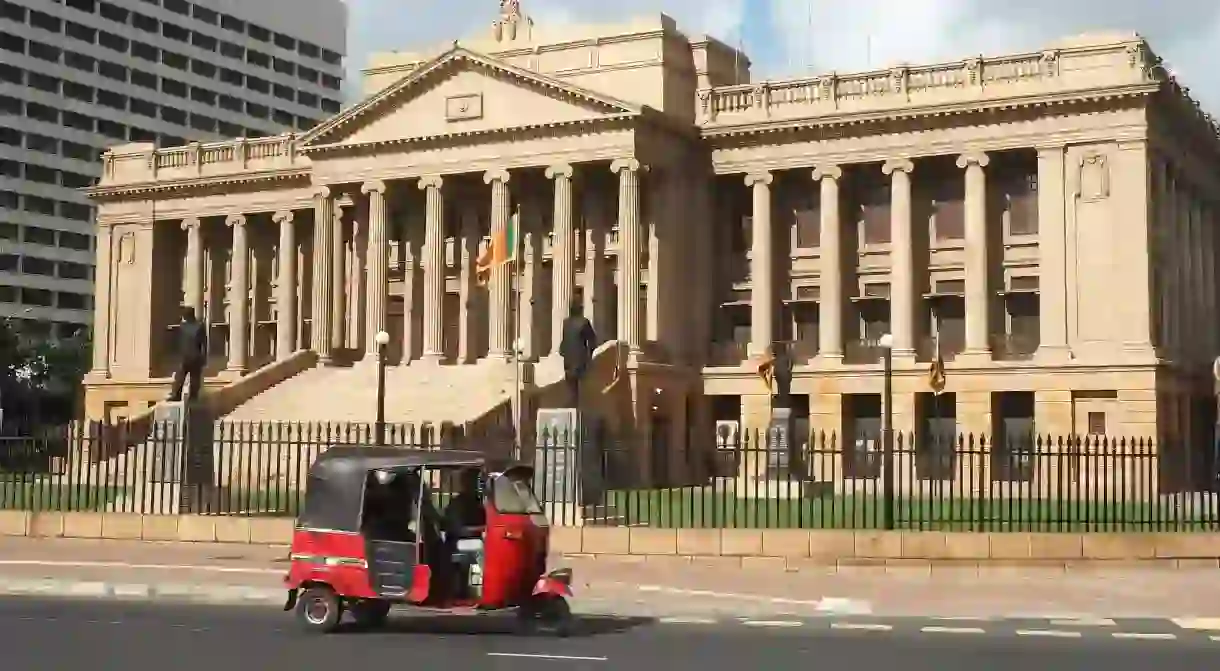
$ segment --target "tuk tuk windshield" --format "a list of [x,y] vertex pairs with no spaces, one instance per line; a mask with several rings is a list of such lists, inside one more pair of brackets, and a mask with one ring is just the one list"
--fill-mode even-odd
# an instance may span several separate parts
[[541,505],[532,491],[529,483],[524,477],[523,473],[510,471],[494,478],[492,490],[492,504],[499,513],[514,515],[534,515],[543,513]]

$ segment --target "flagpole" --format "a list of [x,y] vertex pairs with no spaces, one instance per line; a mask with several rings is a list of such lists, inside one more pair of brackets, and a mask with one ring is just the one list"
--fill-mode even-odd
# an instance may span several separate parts
[[520,273],[521,261],[518,257],[520,253],[520,205],[517,204],[513,217],[516,221],[509,224],[515,226],[514,236],[513,265],[512,274],[514,302],[516,317],[513,321],[513,341],[512,345],[514,366],[514,411],[513,415],[514,427],[515,457],[520,459],[523,447],[521,437],[521,420],[522,408],[520,327],[522,320]]

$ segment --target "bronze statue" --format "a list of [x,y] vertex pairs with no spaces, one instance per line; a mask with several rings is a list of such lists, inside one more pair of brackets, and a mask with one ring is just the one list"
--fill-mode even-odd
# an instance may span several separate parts
[[188,401],[196,400],[201,392],[202,384],[202,373],[206,363],[208,350],[206,326],[198,321],[193,308],[184,306],[181,315],[181,320],[177,327],[177,344],[179,361],[174,373],[172,389],[169,400],[177,402],[182,400],[183,386],[189,377],[187,396]]
[[580,381],[584,377],[591,362],[596,341],[596,335],[590,321],[583,316],[583,311],[579,303],[573,302],[569,308],[569,315],[563,322],[559,353],[563,360],[565,380],[568,384],[573,407],[579,408],[579,389]]
[[774,343],[772,348],[773,354],[772,374],[775,386],[775,391],[772,408],[791,408],[791,384],[793,372],[793,363],[786,343]]

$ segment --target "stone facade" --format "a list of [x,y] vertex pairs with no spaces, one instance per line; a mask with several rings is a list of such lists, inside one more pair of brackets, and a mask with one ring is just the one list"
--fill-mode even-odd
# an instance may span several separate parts
[[[89,416],[131,416],[164,395],[170,373],[169,336],[180,303],[193,306],[210,321],[213,345],[208,388],[221,387],[301,349],[313,349],[324,367],[371,360],[374,334],[387,329],[394,364],[434,371],[510,360],[518,337],[526,362],[552,359],[566,305],[581,300],[601,337],[626,345],[636,424],[659,412],[672,428],[739,420],[747,430],[764,424],[769,402],[755,365],[773,341],[788,341],[797,359],[793,387],[813,429],[862,434],[878,417],[882,380],[876,338],[893,333],[896,430],[923,430],[927,421],[952,421],[962,432],[1197,436],[1209,422],[1210,362],[1215,353],[1218,131],[1137,35],[1102,35],[1065,40],[1040,52],[751,84],[747,56],[712,38],[687,36],[665,15],[620,26],[537,26],[509,2],[490,37],[457,42],[436,54],[381,53],[366,72],[364,101],[304,134],[162,149],[127,144],[106,153],[104,178],[91,192],[99,205],[96,353],[86,385]],[[522,224],[520,263],[493,271],[486,289],[476,281],[475,263],[490,236],[518,213]],[[947,364],[946,394],[934,402],[926,380],[937,349]]]

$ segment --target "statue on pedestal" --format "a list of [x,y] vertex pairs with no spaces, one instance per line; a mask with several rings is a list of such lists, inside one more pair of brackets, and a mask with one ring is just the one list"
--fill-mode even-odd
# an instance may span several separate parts
[[791,409],[791,384],[793,372],[793,362],[786,343],[778,342],[772,345],[773,358],[771,366],[775,389],[772,401],[772,408]]
[[192,401],[197,399],[201,391],[203,372],[207,360],[208,346],[205,324],[200,323],[192,307],[182,307],[181,320],[177,327],[177,353],[179,360],[174,373],[170,401],[179,402],[182,398],[184,384],[189,379],[187,390],[187,400]]
[[563,322],[559,353],[563,360],[565,380],[568,384],[572,407],[579,408],[579,389],[580,381],[584,377],[591,362],[596,342],[596,335],[590,321],[584,316],[581,305],[574,301],[569,308],[569,315]]

